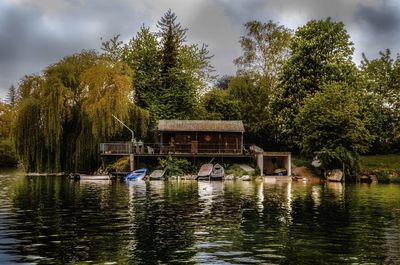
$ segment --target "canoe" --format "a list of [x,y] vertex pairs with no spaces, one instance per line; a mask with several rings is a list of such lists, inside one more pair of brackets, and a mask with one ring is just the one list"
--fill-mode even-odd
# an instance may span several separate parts
[[209,164],[211,163],[207,164],[203,164],[200,169],[197,175],[197,178],[198,180],[203,179],[209,179],[212,171],[213,169],[213,164]]
[[77,174],[71,174],[70,177],[71,179],[78,180],[109,180],[111,179],[109,175],[95,175]]
[[152,180],[158,180],[163,179],[164,173],[165,175],[165,170],[155,170],[150,174],[149,179]]
[[210,175],[210,179],[213,180],[222,180],[222,179],[224,176],[224,169],[221,165],[217,163],[217,164],[214,165],[212,171]]
[[125,180],[139,180],[143,179],[146,175],[147,169],[145,168],[141,168],[143,169],[139,169],[134,171],[130,173],[126,176],[125,175]]

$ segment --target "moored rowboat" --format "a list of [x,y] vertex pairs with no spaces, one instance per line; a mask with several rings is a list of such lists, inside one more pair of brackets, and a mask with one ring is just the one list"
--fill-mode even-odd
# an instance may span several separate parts
[[132,172],[128,174],[125,178],[125,180],[139,180],[143,179],[146,175],[147,169],[145,168],[141,168],[143,169],[139,169]]
[[217,164],[214,165],[212,171],[210,175],[210,179],[213,180],[222,180],[222,179],[224,176],[224,169],[221,165],[217,163]]
[[200,169],[197,175],[197,180],[205,179],[209,179],[212,171],[213,169],[213,164],[209,163],[207,164],[203,164]]

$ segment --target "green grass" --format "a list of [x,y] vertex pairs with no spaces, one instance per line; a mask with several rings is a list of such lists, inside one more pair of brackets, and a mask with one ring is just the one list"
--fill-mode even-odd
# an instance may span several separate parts
[[292,166],[301,167],[303,166],[308,167],[310,166],[312,161],[309,160],[305,158],[298,155],[293,155],[291,159],[292,165]]
[[360,162],[362,171],[373,170],[400,170],[400,154],[392,154],[388,155],[377,155],[361,156]]

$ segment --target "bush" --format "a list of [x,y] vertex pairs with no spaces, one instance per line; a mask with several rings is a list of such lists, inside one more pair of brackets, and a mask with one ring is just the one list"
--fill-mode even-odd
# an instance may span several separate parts
[[336,169],[342,169],[344,166],[344,172],[346,176],[346,180],[350,180],[355,181],[357,175],[360,171],[359,155],[344,148],[339,147],[333,150],[330,150],[326,148],[318,152],[316,152],[317,158],[322,164],[323,169],[327,170]]
[[253,175],[251,174],[250,174],[244,170],[237,164],[234,164],[230,166],[226,166],[225,175],[232,175],[238,177],[240,177],[244,175]]
[[129,172],[130,170],[130,164],[129,157],[125,157],[118,159],[115,163],[108,165],[106,169],[109,172]]
[[18,163],[18,161],[14,146],[12,142],[8,140],[2,140],[4,141],[0,141],[0,166],[12,167],[17,165]]
[[164,159],[159,159],[159,164],[162,169],[165,170],[165,175],[166,177],[175,176],[181,176],[188,173],[192,171],[191,163],[188,160],[175,158],[171,156],[168,156]]

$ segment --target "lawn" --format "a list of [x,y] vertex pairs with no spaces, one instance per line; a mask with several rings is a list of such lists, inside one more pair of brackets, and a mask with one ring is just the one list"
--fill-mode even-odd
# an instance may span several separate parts
[[382,170],[382,169],[387,170],[400,170],[400,154],[392,154],[388,155],[377,155],[361,156],[360,162],[362,171],[375,170],[379,169]]

